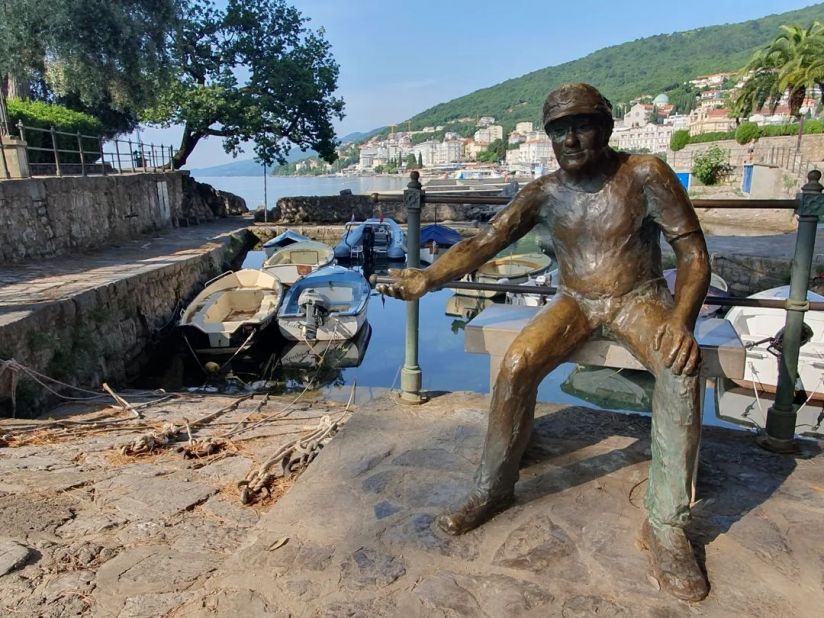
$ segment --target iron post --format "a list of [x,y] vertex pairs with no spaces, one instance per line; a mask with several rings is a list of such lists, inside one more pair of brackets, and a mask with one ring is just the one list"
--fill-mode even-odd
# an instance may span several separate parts
[[[56,170],[56,174],[58,177],[62,176],[62,171],[60,165],[58,148],[57,143],[56,131],[53,125],[50,129],[54,159]],[[21,132],[22,134],[22,127]]]
[[82,175],[86,177],[86,170],[84,157],[84,153],[82,141],[82,137],[79,129],[76,134],[77,136],[78,150],[80,158],[81,170]]
[[[401,372],[401,400],[408,403],[418,404],[423,403],[428,399],[421,394],[422,378],[422,371],[418,364],[419,299],[406,302],[405,362]],[[418,268],[420,264],[420,220],[423,197],[422,185],[419,181],[419,172],[413,170],[410,174],[410,180],[404,193],[404,203],[407,213],[407,255],[406,262],[407,268]]]
[[119,140],[115,139],[114,142],[115,150],[117,161],[117,166],[118,172],[122,174],[122,170],[121,157],[119,150]]
[[98,139],[98,145],[100,157],[101,165],[101,174],[105,176],[106,174],[107,176],[103,139],[101,135]]
[[804,314],[809,308],[807,294],[812,264],[817,225],[824,212],[824,197],[820,170],[811,170],[807,176],[807,182],[797,196],[796,212],[799,218],[794,257],[792,264],[790,291],[786,306],[786,318],[784,330],[784,343],[779,360],[779,375],[774,404],[768,409],[765,432],[757,442],[766,449],[777,452],[790,453],[797,450],[797,445],[794,441],[797,409],[793,404],[798,373],[798,362]]

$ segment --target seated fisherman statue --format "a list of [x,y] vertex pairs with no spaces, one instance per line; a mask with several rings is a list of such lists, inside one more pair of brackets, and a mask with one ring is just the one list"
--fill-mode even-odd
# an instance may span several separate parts
[[[614,125],[610,102],[588,84],[566,84],[549,93],[544,104],[542,120],[561,169],[528,184],[482,233],[460,243],[425,270],[409,269],[391,272],[396,282],[379,286],[381,292],[410,301],[473,270],[534,228],[552,237],[560,274],[559,292],[525,327],[507,350],[493,389],[486,437],[474,487],[458,509],[440,515],[438,525],[449,534],[462,534],[480,525],[511,505],[520,461],[530,438],[538,384],[595,331],[623,342],[655,377],[652,411],[651,461],[646,501],[648,515],[640,534],[650,553],[653,570],[663,589],[681,599],[698,602],[708,594],[708,585],[683,530],[690,516],[691,488],[700,430],[698,373],[701,352],[693,336],[696,318],[710,282],[709,262],[704,237],[692,205],[673,171],[657,157],[616,152],[607,145]],[[678,263],[674,300],[663,278],[659,240],[662,232],[673,249]]]

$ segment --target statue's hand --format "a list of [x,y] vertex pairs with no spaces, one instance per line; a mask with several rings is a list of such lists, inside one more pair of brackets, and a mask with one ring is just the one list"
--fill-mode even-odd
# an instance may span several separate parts
[[427,278],[422,270],[416,269],[389,269],[388,273],[390,277],[394,278],[396,281],[390,284],[379,284],[375,287],[379,293],[408,301],[417,299],[424,295],[429,289]]
[[697,342],[688,328],[680,322],[675,320],[670,320],[661,325],[655,333],[653,348],[660,353],[666,366],[671,368],[676,375],[695,375],[700,363],[700,349]]

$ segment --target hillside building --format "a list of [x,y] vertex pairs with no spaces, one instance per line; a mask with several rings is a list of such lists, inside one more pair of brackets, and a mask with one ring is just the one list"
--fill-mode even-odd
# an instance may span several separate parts
[[736,125],[735,120],[729,116],[729,110],[724,108],[717,108],[701,107],[691,111],[689,115],[689,129],[690,135],[695,135],[712,132],[726,132],[734,129]]

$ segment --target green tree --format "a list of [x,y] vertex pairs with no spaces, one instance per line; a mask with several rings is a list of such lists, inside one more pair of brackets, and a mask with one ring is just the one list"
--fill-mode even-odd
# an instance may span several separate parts
[[411,170],[419,168],[418,157],[416,157],[414,153],[409,153],[406,158],[406,167]]
[[422,156],[423,155],[419,152],[417,156],[417,165],[419,169],[422,168],[423,168]]
[[170,62],[169,46],[180,15],[178,3],[172,0],[53,0],[47,4],[34,0],[1,0],[0,5],[0,86],[5,94],[22,99],[30,98],[63,104],[77,110],[93,114],[115,129],[130,128],[139,110],[153,101],[166,75]]
[[766,46],[756,52],[742,71],[746,80],[740,92],[733,101],[732,112],[736,117],[743,117],[766,105],[774,110],[783,96],[787,93],[790,112],[799,121],[799,148],[803,132],[803,116],[801,108],[807,93],[813,86],[824,87],[824,24],[815,20],[807,29],[794,25],[782,25],[780,34]]
[[343,117],[343,100],[334,97],[339,70],[322,30],[310,30],[300,12],[282,0],[229,0],[225,9],[219,9],[209,0],[184,0],[186,18],[177,34],[173,52],[175,80],[171,88],[161,94],[159,103],[145,114],[145,120],[162,126],[183,125],[182,143],[174,157],[175,168],[183,165],[201,139],[211,136],[221,137],[227,154],[242,152],[242,142],[251,141],[258,159],[267,164],[283,163],[292,145],[317,151],[324,161],[333,162],[336,157],[336,139],[331,120]]

